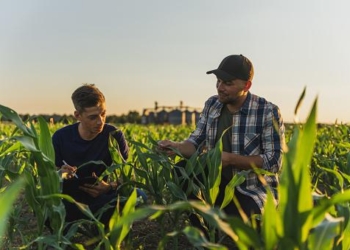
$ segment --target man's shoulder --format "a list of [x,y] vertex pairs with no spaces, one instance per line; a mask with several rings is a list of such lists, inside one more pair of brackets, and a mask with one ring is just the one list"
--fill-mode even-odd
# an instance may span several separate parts
[[105,132],[102,132],[106,134],[119,135],[124,133],[121,130],[121,129],[114,125],[107,123],[105,123],[103,131]]
[[106,132],[110,132],[118,130],[119,129],[115,126],[111,124],[107,123],[104,124],[104,129]]
[[74,124],[67,125],[63,127],[60,128],[54,132],[54,135],[64,134],[70,131],[73,131],[77,129],[78,123],[74,123]]
[[209,97],[206,102],[214,102],[218,100],[218,95],[213,95]]
[[111,135],[119,142],[121,143],[122,141],[124,144],[125,140],[125,135],[120,128],[111,124],[106,123],[104,126],[103,133],[103,135],[109,137]]
[[221,106],[223,104],[221,103],[220,103],[218,99],[218,95],[214,95],[210,97],[206,100],[205,105],[205,106],[212,107],[215,105],[215,106],[219,106],[217,105]]
[[249,107],[251,108],[248,108],[247,112],[251,112],[248,110],[253,110],[253,113],[259,113],[263,112],[266,115],[277,118],[282,121],[282,116],[280,110],[280,108],[275,104],[262,97],[255,95],[251,94],[250,102]]
[[252,103],[256,103],[256,105],[262,105],[266,107],[277,108],[278,108],[278,106],[272,102],[267,100],[266,98],[253,94],[250,94],[250,100]]

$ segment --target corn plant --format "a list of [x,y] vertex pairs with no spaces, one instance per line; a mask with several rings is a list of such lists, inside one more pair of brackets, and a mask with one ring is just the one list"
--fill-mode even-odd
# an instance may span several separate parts
[[[61,241],[65,211],[61,200],[57,198],[48,200],[42,199],[41,196],[47,195],[60,192],[59,178],[54,163],[54,153],[51,141],[51,135],[46,122],[40,117],[38,117],[39,128],[39,132],[35,129],[34,121],[28,121],[27,126],[13,109],[0,105],[0,111],[2,115],[14,123],[18,132],[7,140],[12,144],[4,150],[0,155],[15,155],[14,152],[19,150],[24,152],[28,158],[26,164],[19,168],[23,172],[17,172],[24,176],[26,180],[25,197],[38,221],[38,236],[43,234],[46,221],[49,221],[50,225],[56,236],[56,243]],[[39,248],[42,248],[42,244],[39,244]]]
[[1,190],[0,195],[0,204],[2,204],[0,207],[0,222],[1,220],[0,227],[0,246],[1,248],[3,242],[2,242],[5,235],[7,223],[7,220],[10,214],[11,209],[13,204],[21,190],[24,185],[24,181],[23,178],[19,178],[10,186],[5,189]]

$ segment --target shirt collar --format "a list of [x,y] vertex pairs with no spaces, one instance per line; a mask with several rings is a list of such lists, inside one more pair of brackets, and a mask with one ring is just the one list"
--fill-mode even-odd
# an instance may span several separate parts
[[240,107],[240,111],[246,114],[248,114],[249,110],[250,103],[251,99],[251,92],[250,94],[249,90],[246,98],[241,108]]

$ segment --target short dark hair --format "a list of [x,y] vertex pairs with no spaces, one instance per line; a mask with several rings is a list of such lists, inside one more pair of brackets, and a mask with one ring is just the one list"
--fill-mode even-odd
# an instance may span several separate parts
[[96,84],[82,84],[84,85],[76,89],[73,93],[71,97],[72,100],[75,108],[78,112],[84,112],[85,108],[87,108],[101,105],[105,102],[105,98],[103,94],[95,85]]

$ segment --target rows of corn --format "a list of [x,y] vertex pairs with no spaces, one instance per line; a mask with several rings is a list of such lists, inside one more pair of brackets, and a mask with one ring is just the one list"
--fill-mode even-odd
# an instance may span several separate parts
[[[88,208],[69,197],[60,193],[61,183],[54,162],[54,153],[51,141],[52,133],[64,125],[48,123],[41,117],[25,121],[21,120],[17,113],[9,108],[0,105],[0,114],[13,122],[0,124],[0,247],[11,249],[20,237],[21,249],[92,249],[136,249],[131,231],[133,223],[144,219],[156,221],[162,229],[166,217],[172,231],[158,230],[161,235],[157,249],[168,249],[167,244],[171,241],[172,249],[179,249],[179,236],[185,236],[194,249],[229,249],[224,243],[229,238],[239,249],[350,249],[350,160],[348,159],[350,146],[350,126],[345,124],[316,125],[317,102],[315,102],[305,123],[291,124],[286,126],[286,152],[284,156],[279,188],[280,204],[276,209],[269,189],[263,215],[250,219],[244,216],[242,220],[228,216],[218,207],[213,206],[217,197],[222,165],[220,159],[222,146],[219,142],[214,150],[188,158],[186,168],[179,169],[184,177],[178,178],[174,173],[175,163],[182,158],[178,157],[170,158],[157,152],[155,146],[158,140],[164,139],[183,140],[195,128],[188,126],[155,125],[145,126],[128,124],[119,127],[125,134],[130,146],[130,158],[124,162],[114,146],[115,142],[111,137],[110,144],[110,151],[113,157],[113,164],[103,173],[111,178],[122,180],[122,184],[119,188],[120,200],[125,199],[125,206],[115,206],[115,212],[110,221],[108,231],[98,220],[98,214],[92,214]],[[67,227],[64,221],[65,215],[62,198],[76,204],[86,215],[87,219],[72,223]],[[180,218],[190,212],[198,213],[205,219],[209,240],[198,230],[188,224],[180,223]],[[23,219],[20,215],[24,203],[28,206],[35,219],[35,223],[29,235],[21,231],[19,224],[23,223]],[[232,191],[235,186],[243,182],[247,173],[243,171],[240,175],[234,176],[225,192],[225,198],[220,208],[235,198]],[[89,231],[93,227],[95,233],[81,242],[76,241],[76,235],[83,230]],[[149,200],[143,205],[134,188],[142,188],[148,194]],[[191,191],[199,195],[200,201],[189,201],[185,198]],[[203,181],[199,183],[192,179],[192,173],[203,174]],[[49,234],[45,225],[49,221],[52,230]],[[203,171],[205,164],[211,168],[208,174]],[[183,186],[185,181],[188,185],[185,192]]]

